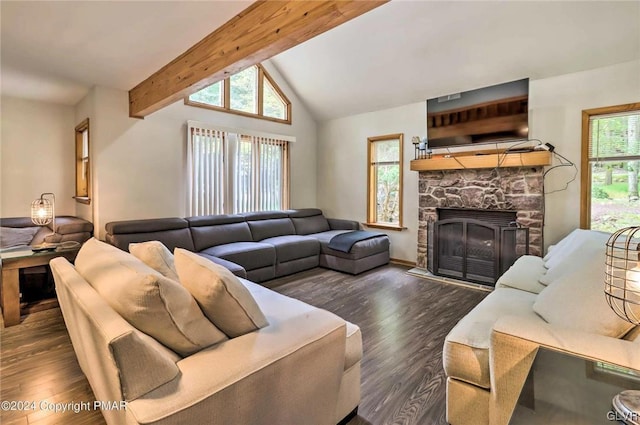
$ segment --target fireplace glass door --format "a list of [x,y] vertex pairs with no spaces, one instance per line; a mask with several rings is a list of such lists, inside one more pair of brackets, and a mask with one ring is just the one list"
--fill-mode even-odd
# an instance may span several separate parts
[[435,261],[436,274],[474,282],[493,285],[495,281],[496,272],[499,266],[499,257],[498,253],[500,232],[498,227],[479,221],[471,219],[453,219],[437,221],[435,230],[437,243]]

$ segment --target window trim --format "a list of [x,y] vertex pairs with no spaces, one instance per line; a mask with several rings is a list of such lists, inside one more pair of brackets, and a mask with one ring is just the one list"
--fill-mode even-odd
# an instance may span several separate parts
[[[403,146],[404,133],[391,134],[367,138],[367,222],[363,223],[368,227],[399,231],[405,229],[403,226]],[[383,223],[375,221],[376,205],[377,198],[374,193],[374,186],[373,171],[374,165],[371,157],[373,150],[372,148],[374,143],[389,140],[397,140],[399,143],[399,156],[398,160],[399,166],[399,192],[398,196],[399,208],[398,225]]]
[[[257,118],[269,121],[287,124],[291,125],[292,121],[292,108],[290,100],[286,96],[270,75],[261,64],[256,64],[257,71],[257,113],[251,113],[237,110],[230,108],[230,76],[221,81],[223,85],[223,106],[216,106],[191,100],[187,95],[184,99],[185,105],[203,108],[221,112],[224,112],[247,117]],[[283,119],[265,116],[263,110],[264,88],[264,79],[267,79],[277,94],[285,104],[285,110],[286,118]]]
[[582,110],[581,172],[581,177],[580,194],[581,198],[580,207],[580,229],[590,229],[591,221],[591,169],[589,159],[589,148],[590,120],[592,116],[613,114],[640,110],[640,103],[632,103],[598,108]]
[[[73,198],[79,203],[90,205],[91,199],[91,166],[90,131],[89,118],[87,118],[76,126],[74,134],[75,138],[75,195]],[[83,162],[82,149],[83,151],[83,134],[86,130],[87,134],[87,146],[86,177],[87,185],[86,196],[84,193],[80,194],[78,180],[81,173],[81,169]]]

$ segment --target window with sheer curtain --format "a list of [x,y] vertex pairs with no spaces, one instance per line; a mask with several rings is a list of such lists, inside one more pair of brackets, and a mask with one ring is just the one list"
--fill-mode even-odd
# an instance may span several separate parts
[[289,170],[288,149],[291,138],[284,136],[275,136],[239,130],[216,128],[189,121],[188,126],[187,176],[188,180],[188,212],[190,216],[239,213],[243,212],[286,209],[289,207]]

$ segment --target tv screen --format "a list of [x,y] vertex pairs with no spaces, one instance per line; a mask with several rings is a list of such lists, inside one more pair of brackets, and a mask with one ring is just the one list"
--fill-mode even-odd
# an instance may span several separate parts
[[440,97],[427,100],[427,139],[429,148],[438,148],[501,142],[528,139],[528,104],[529,78]]

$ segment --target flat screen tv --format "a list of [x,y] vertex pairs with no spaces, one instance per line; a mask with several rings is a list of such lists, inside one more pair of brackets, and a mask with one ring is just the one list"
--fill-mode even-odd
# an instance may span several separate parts
[[440,148],[524,140],[528,138],[528,104],[529,78],[492,86],[439,97],[427,100],[427,139],[428,147],[432,149]]

